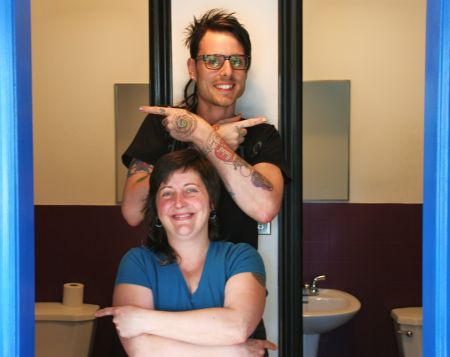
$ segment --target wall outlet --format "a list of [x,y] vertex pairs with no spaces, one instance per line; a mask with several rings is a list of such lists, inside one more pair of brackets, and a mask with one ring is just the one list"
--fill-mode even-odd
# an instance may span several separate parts
[[267,222],[269,223],[258,223],[258,234],[261,235],[270,235],[271,233],[271,222]]

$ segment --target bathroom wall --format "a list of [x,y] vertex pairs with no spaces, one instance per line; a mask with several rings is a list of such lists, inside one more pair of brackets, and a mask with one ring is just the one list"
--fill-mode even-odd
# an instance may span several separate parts
[[[139,245],[145,236],[142,227],[133,228],[126,224],[121,214],[119,206],[35,205],[35,235],[36,265],[35,272],[37,301],[62,301],[62,285],[66,282],[81,282],[85,284],[84,303],[97,304],[103,307],[110,306],[116,270],[119,262],[124,253],[131,247]],[[116,357],[125,356],[116,334],[110,317],[98,319],[94,345],[93,357]]]
[[338,203],[316,204],[310,203],[304,205],[304,228],[303,245],[305,261],[304,266],[304,279],[309,282],[315,276],[324,274],[328,277],[325,282],[320,282],[319,286],[344,290],[356,296],[362,303],[361,311],[347,324],[322,336],[319,349],[319,357],[399,357],[390,312],[391,308],[421,305],[422,204],[354,204]]
[[[421,204],[359,204],[333,203],[319,204],[309,203],[304,205],[304,256],[309,258],[304,263],[305,282],[317,275],[326,274],[328,278],[318,286],[342,289],[356,295],[362,301],[362,310],[346,325],[321,337],[320,357],[398,357],[389,311],[394,307],[407,306],[419,306],[421,302]],[[118,206],[37,205],[35,209],[36,233],[36,300],[41,301],[62,301],[62,284],[69,281],[85,282],[85,301],[103,306],[110,305],[116,267],[124,252],[140,243],[144,234],[142,227],[131,228],[124,222]],[[95,357],[120,357],[122,350],[109,317],[99,320],[94,348]]]
[[31,11],[33,106],[34,174],[35,203],[45,205],[115,205],[115,156],[114,83],[148,83],[148,0],[125,1],[88,0],[67,1],[49,0],[31,0]]
[[[146,83],[148,79],[148,12],[146,0],[141,0],[130,3],[84,0],[71,3],[52,0],[32,1],[33,91],[35,186],[35,204],[115,205],[114,124],[113,83]],[[359,1],[303,0],[303,80],[338,79],[351,79],[350,202],[375,203],[384,202],[420,203],[422,199],[422,178],[423,114],[425,31],[425,0]]]
[[303,0],[303,80],[351,80],[350,117],[350,203],[422,203],[422,168],[425,50],[425,0],[362,1],[358,0],[330,1]]

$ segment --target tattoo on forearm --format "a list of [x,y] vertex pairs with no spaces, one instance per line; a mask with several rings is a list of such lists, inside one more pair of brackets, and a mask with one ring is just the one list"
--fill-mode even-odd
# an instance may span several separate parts
[[266,190],[271,191],[273,190],[273,187],[271,183],[266,178],[256,171],[253,171],[252,174],[252,182],[254,185],[254,186],[262,188]]
[[189,136],[195,131],[197,124],[197,122],[195,116],[187,114],[183,114],[176,117],[175,122],[175,130],[179,135],[184,136]]
[[266,279],[265,275],[260,273],[252,272],[253,277],[257,280],[260,285],[265,288],[266,286]]
[[129,167],[128,173],[128,177],[130,177],[137,173],[146,173],[147,175],[142,177],[137,181],[139,182],[145,179],[150,175],[153,170],[154,166],[142,161],[137,159],[133,159]]
[[[265,190],[272,191],[273,187],[269,180],[268,180],[258,172],[249,164],[235,153],[215,131],[210,134],[208,138],[204,149],[205,155],[207,155],[212,152],[220,160],[229,165],[233,165],[235,170],[239,170],[240,174],[245,177],[251,177],[251,181],[254,186]],[[235,195],[229,191],[232,196]]]
[[221,139],[221,137],[215,132],[217,131],[213,131],[208,137],[206,141],[205,145],[202,149],[202,150],[206,156],[207,155],[213,151],[214,147],[218,144]]
[[244,160],[242,158],[235,154],[234,156],[235,156],[233,161],[232,163],[235,169],[236,170],[240,169],[239,170],[242,175],[242,176],[249,177],[254,171],[254,170],[251,165],[250,165]]

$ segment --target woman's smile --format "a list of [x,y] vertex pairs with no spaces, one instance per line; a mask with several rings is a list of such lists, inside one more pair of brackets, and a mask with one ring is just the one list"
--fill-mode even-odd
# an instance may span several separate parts
[[176,171],[159,188],[156,201],[158,216],[166,231],[169,238],[191,237],[195,237],[208,231],[208,220],[211,209],[207,190],[199,175],[195,171],[188,170],[186,171]]

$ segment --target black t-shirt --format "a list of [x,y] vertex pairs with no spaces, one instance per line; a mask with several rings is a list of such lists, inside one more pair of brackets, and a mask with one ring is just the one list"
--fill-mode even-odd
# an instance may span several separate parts
[[[151,114],[146,117],[131,144],[122,156],[123,163],[128,167],[132,159],[135,158],[153,165],[160,157],[168,152],[185,148],[191,144],[174,140],[165,130],[161,122],[164,116]],[[260,124],[247,129],[244,143],[238,149],[236,153],[251,165],[259,163],[270,163],[279,167],[286,178],[290,176],[283,157],[281,139],[278,132],[273,125],[265,124]],[[222,190],[217,211],[222,239],[234,242],[246,242],[257,248],[258,239],[257,222],[247,215],[238,207],[222,184]]]

